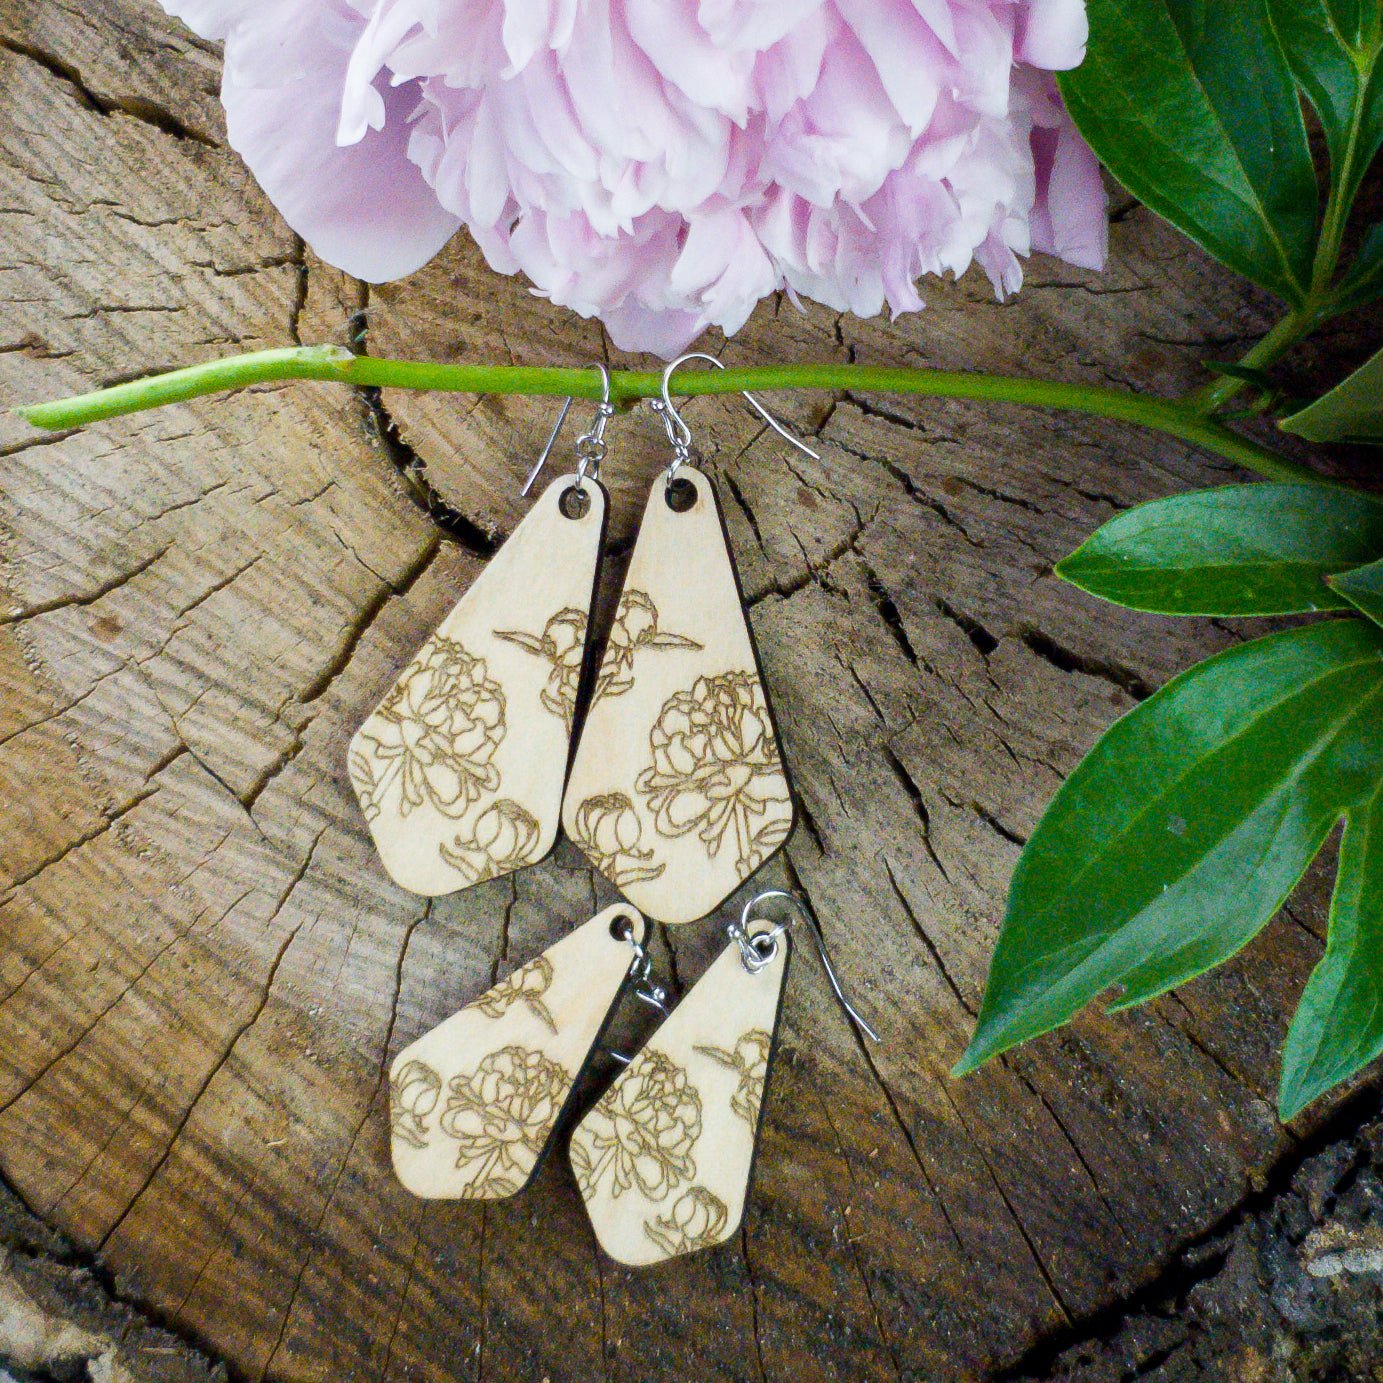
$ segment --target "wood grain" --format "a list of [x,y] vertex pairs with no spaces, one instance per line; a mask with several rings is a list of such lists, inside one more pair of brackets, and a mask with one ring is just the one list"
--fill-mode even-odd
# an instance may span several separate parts
[[[1051,565],[1119,507],[1235,475],[1180,445],[1107,422],[902,398],[781,395],[775,409],[821,445],[819,464],[783,450],[736,399],[695,402],[686,412],[721,495],[803,818],[791,845],[759,878],[809,892],[845,982],[885,1039],[865,1054],[804,955],[784,999],[779,1058],[763,1111],[759,1179],[739,1239],[646,1274],[601,1257],[563,1158],[551,1159],[520,1198],[485,1206],[418,1202],[391,1174],[387,1072],[394,1055],[615,896],[570,844],[535,868],[427,902],[386,881],[345,771],[350,736],[526,510],[517,485],[551,422],[547,401],[351,394],[298,384],[247,391],[48,439],[1,415],[4,621],[0,631],[0,869],[0,1168],[27,1205],[99,1259],[124,1292],[229,1362],[236,1377],[284,1379],[806,1380],[988,1377],[1052,1330],[1115,1304],[1240,1205],[1292,1146],[1269,1104],[1285,1021],[1321,946],[1326,872],[1313,872],[1279,921],[1225,969],[1129,1015],[1091,1014],[956,1084],[945,1074],[967,1039],[1016,853],[1056,786],[1111,719],[1182,666],[1262,626],[1139,617],[1091,601],[1052,578]],[[281,224],[224,142],[214,94],[220,59],[149,3],[0,5],[1,396],[26,402],[237,349],[331,339],[406,356],[574,365],[603,353],[600,332],[490,272],[464,237],[412,280],[369,291],[319,264]],[[927,284],[927,311],[890,325],[767,301],[722,353],[727,363],[830,359],[997,370],[1176,393],[1255,339],[1276,311],[1139,208],[1119,204],[1109,270],[1096,277],[1035,257],[1016,301],[997,305],[982,280]],[[638,414],[612,425],[607,465],[613,549],[601,596],[612,613],[633,535],[666,451],[655,421]],[[685,990],[722,948],[710,926],[659,935],[659,963]],[[432,487],[469,521],[441,531],[398,481],[397,463],[418,458]],[[1349,323],[1288,380],[1302,388],[1369,344]],[[611,1039],[630,1050],[647,1034],[628,1014]]]
[[605,878],[651,918],[668,923],[687,923],[704,917],[776,855],[794,827],[794,809],[774,719],[746,618],[718,501],[708,476],[685,465],[676,480],[687,507],[674,508],[661,475],[649,496],[573,762],[562,811],[565,832]]
[[[352,738],[348,759],[351,781],[384,865],[399,887],[427,896],[444,895],[534,864],[549,853],[557,834],[605,528],[606,494],[594,481],[575,488],[571,476],[552,481],[519,526],[405,668]],[[569,492],[584,501],[579,512],[566,513],[562,505]]]
[[740,1233],[790,953],[790,939],[782,934],[749,969],[736,942],[726,948],[573,1130],[570,1149],[572,1167],[599,1245],[617,1262],[639,1268],[721,1245]]
[[[519,1193],[531,1180],[637,956],[630,942],[643,943],[646,928],[642,918],[625,904],[616,904],[593,917],[397,1054],[390,1069],[391,1153],[395,1173],[412,1194],[429,1199],[502,1200]],[[617,922],[629,929],[627,939],[611,932]]]

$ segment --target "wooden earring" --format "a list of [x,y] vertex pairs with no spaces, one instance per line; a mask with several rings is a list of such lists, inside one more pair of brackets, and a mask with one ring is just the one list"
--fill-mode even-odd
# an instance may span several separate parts
[[514,1195],[532,1179],[617,1001],[629,982],[648,979],[644,921],[634,909],[620,903],[601,912],[476,1000],[412,1043],[395,1057],[390,1074],[391,1152],[396,1176],[411,1193],[426,1199],[498,1200]]
[[676,361],[664,373],[664,398],[656,405],[674,444],[674,458],[649,498],[570,774],[561,817],[567,834],[601,873],[647,916],[666,923],[687,923],[711,912],[783,846],[795,824],[795,806],[718,499],[707,476],[690,464],[690,433],[667,399],[667,384]]
[[[556,835],[586,657],[589,622],[606,527],[607,495],[597,478],[608,399],[591,431],[580,440],[578,472],[552,483],[353,737],[349,754],[349,775],[386,870],[399,886],[425,896],[445,895],[537,862],[551,850]],[[557,437],[555,428],[539,466]]]
[[773,1049],[789,947],[783,935],[753,974],[742,961],[738,944],[729,945],[573,1131],[569,1157],[598,1242],[610,1257],[628,1266],[643,1266],[724,1242],[738,1231],[746,1200],[764,1090]]
[[645,1266],[725,1242],[738,1232],[749,1190],[764,1094],[772,1063],[782,995],[791,950],[787,928],[759,912],[770,899],[787,899],[810,924],[831,984],[850,1016],[871,1039],[877,1037],[840,991],[814,918],[796,898],[774,890],[751,899],[738,922],[726,928],[731,942],[572,1132],[570,1160],[598,1242],[610,1257],[628,1266]]

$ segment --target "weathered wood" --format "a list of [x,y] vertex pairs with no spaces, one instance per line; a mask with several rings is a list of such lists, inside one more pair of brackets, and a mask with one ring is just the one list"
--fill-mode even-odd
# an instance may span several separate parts
[[[885,1039],[865,1053],[804,956],[786,993],[779,1060],[764,1111],[758,1185],[738,1240],[644,1275],[600,1256],[563,1157],[553,1159],[520,1198],[486,1207],[418,1202],[389,1171],[387,1067],[396,1053],[614,896],[569,842],[538,867],[427,903],[387,881],[344,768],[350,736],[526,510],[518,482],[551,417],[543,402],[346,393],[297,385],[208,400],[51,440],[2,419],[5,610],[0,635],[0,869],[0,1168],[31,1209],[109,1267],[125,1293],[251,1378],[975,1379],[1127,1293],[1241,1200],[1290,1145],[1268,1102],[1285,1017],[1321,945],[1323,870],[1247,954],[1201,982],[1117,1019],[1095,1013],[955,1084],[945,1074],[966,1041],[1016,851],[1055,787],[1110,719],[1189,660],[1242,636],[1244,626],[1136,617],[1092,602],[1052,578],[1051,564],[1119,506],[1230,474],[1167,440],[1091,420],[884,398],[784,397],[780,412],[822,444],[819,464],[770,443],[739,400],[703,400],[686,411],[722,495],[804,820],[786,854],[760,877],[809,891],[843,974]],[[356,336],[378,352],[574,364],[604,354],[601,333],[489,272],[465,238],[409,282],[368,292],[305,254],[225,146],[214,96],[218,56],[145,1],[1,5],[0,394],[27,401],[233,349]],[[1195,357],[1230,355],[1271,321],[1271,309],[1138,208],[1122,207],[1103,277],[1034,259],[1019,300],[997,306],[981,281],[930,285],[928,311],[891,326],[768,302],[723,353],[737,362],[831,358],[998,369],[1172,391],[1196,380]],[[613,424],[608,481],[615,557],[623,555],[666,449],[651,417]],[[684,990],[721,948],[714,928],[662,934],[658,954]],[[397,478],[410,450],[462,521],[440,532]],[[606,620],[621,578],[617,559],[604,578]]]

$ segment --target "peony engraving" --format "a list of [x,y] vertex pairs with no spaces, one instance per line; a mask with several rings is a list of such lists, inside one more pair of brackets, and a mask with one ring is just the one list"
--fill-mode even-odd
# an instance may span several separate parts
[[644,1224],[644,1233],[670,1257],[715,1246],[723,1240],[729,1210],[720,1199],[704,1187],[693,1186],[682,1193],[666,1215],[658,1216]]
[[542,996],[550,989],[554,973],[550,959],[544,954],[516,970],[474,1003],[474,1007],[490,1018],[497,1019],[516,1003],[522,1003],[555,1035],[558,1028]]
[[574,721],[584,659],[587,624],[587,612],[569,606],[551,617],[539,635],[516,631],[495,631],[495,638],[507,641],[544,660],[549,666],[548,681],[541,695],[542,705],[561,720],[570,732]]
[[644,591],[626,589],[621,596],[592,698],[592,706],[602,698],[619,696],[632,689],[635,654],[644,649],[702,649],[703,645],[685,636],[659,630],[659,613],[651,597]]
[[573,1077],[559,1064],[541,1052],[512,1045],[486,1055],[472,1074],[455,1076],[448,1084],[449,1096],[440,1121],[442,1130],[457,1142],[457,1169],[470,1170],[462,1199],[496,1199],[517,1193],[531,1174],[572,1085]]
[[625,793],[614,792],[588,798],[577,808],[572,825],[572,838],[594,865],[618,888],[658,878],[667,867],[664,863],[651,864],[654,853],[653,847],[640,848],[643,823],[630,798]]
[[396,1139],[415,1148],[424,1148],[428,1142],[427,1118],[436,1107],[441,1092],[441,1079],[437,1072],[421,1060],[409,1059],[394,1075],[390,1083],[391,1132]]
[[638,1056],[599,1101],[572,1136],[572,1161],[581,1191],[588,1199],[608,1176],[613,1198],[634,1187],[648,1199],[657,1203],[697,1174],[691,1152],[701,1132],[701,1100],[685,1071],[660,1050],[649,1048]]
[[750,1125],[751,1129],[755,1126],[762,1102],[772,1042],[771,1034],[761,1029],[753,1029],[743,1035],[730,1050],[698,1045],[694,1049],[721,1065],[738,1073],[739,1081],[731,1102],[731,1110]]
[[483,809],[470,822],[463,822],[450,845],[443,843],[438,847],[442,859],[462,873],[472,883],[486,881],[511,872],[532,861],[540,841],[541,829],[537,820],[524,807],[509,799],[499,799]]
[[406,816],[426,802],[443,815],[458,818],[484,793],[498,789],[499,773],[492,759],[507,730],[504,689],[488,677],[485,661],[470,654],[460,642],[438,635],[428,641],[380,705],[351,760],[351,769],[367,820],[375,821],[387,796],[397,794],[399,815]]
[[639,774],[635,786],[647,799],[659,835],[677,838],[695,830],[714,858],[728,839],[734,851],[737,875],[743,880],[759,867],[786,838],[793,820],[790,794],[762,684],[753,672],[735,671],[712,677],[699,677],[689,691],[678,692],[666,701],[650,733],[651,765]]

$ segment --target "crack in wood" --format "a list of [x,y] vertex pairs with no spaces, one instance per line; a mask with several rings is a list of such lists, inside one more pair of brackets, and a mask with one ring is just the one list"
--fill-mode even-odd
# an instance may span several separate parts
[[[223,1360],[219,1362],[203,1337],[194,1331],[186,1330],[136,1296],[120,1288],[115,1276],[96,1254],[86,1251],[45,1225],[43,1235],[30,1240],[23,1237],[25,1226],[21,1226],[19,1237],[0,1228],[0,1243],[6,1256],[19,1257],[31,1263],[62,1268],[72,1280],[71,1297],[78,1309],[89,1311],[93,1297],[127,1316],[128,1322],[116,1336],[119,1344],[140,1324],[184,1346],[193,1363],[202,1365],[206,1375],[214,1376],[218,1367],[227,1377],[238,1377]],[[5,1221],[12,1223],[17,1216],[3,1202],[9,1201],[37,1226],[43,1221],[9,1181],[0,1174],[0,1205]],[[5,1341],[0,1339],[0,1372],[6,1363]],[[88,1359],[88,1370],[94,1379],[99,1374],[91,1369]],[[119,1376],[113,1369],[109,1375],[113,1380]]]
[[957,983],[948,970],[937,947],[907,898],[897,878],[892,864],[887,855],[881,853],[880,858],[893,893],[918,938],[922,942],[938,972],[962,1011],[974,1019],[976,1012],[972,1005],[967,1002]]
[[20,624],[39,616],[69,608],[83,608],[94,604],[106,596],[118,590],[149,570],[176,546],[171,539],[160,548],[113,577],[84,592],[72,593],[33,603],[0,616],[0,627]]
[[758,1296],[759,1290],[749,1250],[747,1221],[741,1223],[739,1241],[742,1260],[749,1286],[748,1297],[750,1308],[754,1349],[760,1383],[769,1383],[764,1357]]
[[[242,1038],[252,1029],[267,1006],[280,965],[304,923],[304,919],[292,927],[281,943],[272,959],[257,1002],[248,1017],[238,1024],[229,1041],[225,1044],[175,1124],[163,1150],[123,1210],[100,1239],[96,1251],[103,1254],[112,1239],[120,1230],[166,1164],[203,1097],[218,1074],[230,1059]],[[317,850],[329,827],[323,826],[314,839],[304,858],[284,889],[264,925],[265,931],[272,926],[308,873]]]
[[1063,1356],[1112,1337],[1141,1311],[1156,1309],[1160,1303],[1170,1303],[1173,1310],[1183,1307],[1193,1289],[1215,1277],[1229,1262],[1228,1242],[1256,1217],[1261,1217],[1291,1193],[1293,1180],[1310,1160],[1357,1139],[1383,1115],[1383,1095],[1377,1087],[1360,1091],[1310,1135],[1293,1146],[1268,1169],[1258,1188],[1249,1191],[1209,1227],[1184,1239],[1145,1279],[1115,1300],[1044,1334],[992,1375],[991,1383],[1019,1383],[1049,1377]]
[[[348,628],[337,652],[322,668],[312,682],[300,690],[295,699],[298,705],[310,706],[321,700],[350,665],[360,644],[392,600],[406,595],[431,568],[441,551],[440,535],[434,535],[396,585],[385,581],[372,599],[365,603],[358,617]],[[316,717],[314,713],[295,727],[293,741],[275,760],[264,769],[242,794],[235,794],[248,813],[252,812],[264,792],[296,759],[307,743],[308,732]]]
[[950,873],[940,858],[932,841],[931,830],[931,815],[918,785],[890,742],[885,742],[882,748],[882,757],[910,802],[921,825],[921,840],[927,853],[933,864],[948,884],[952,882]]
[[[844,1228],[844,1241],[858,1275],[869,1306],[880,1344],[889,1358],[900,1383],[907,1383],[907,1377],[895,1348],[884,1327],[882,1316],[875,1298],[872,1286],[856,1243],[850,1232],[849,1219],[839,1198],[827,1182]],[[859,1189],[859,1184],[835,1122],[831,1117],[829,1104],[814,1083],[809,1082],[825,1122],[831,1130],[838,1159],[844,1167],[847,1179],[853,1188]]]
[[0,48],[32,61],[69,87],[83,105],[105,117],[118,113],[129,116],[180,141],[188,141],[218,151],[222,148],[221,142],[210,135],[193,127],[172,112],[145,98],[126,95],[117,97],[99,93],[86,81],[79,69],[62,57],[32,45],[7,37],[0,37]]
[[1112,660],[1075,652],[1044,631],[1031,626],[1027,626],[1019,630],[1019,638],[1029,650],[1058,670],[1067,674],[1075,673],[1098,678],[1126,693],[1135,701],[1141,702],[1152,695],[1153,689],[1138,673]]

